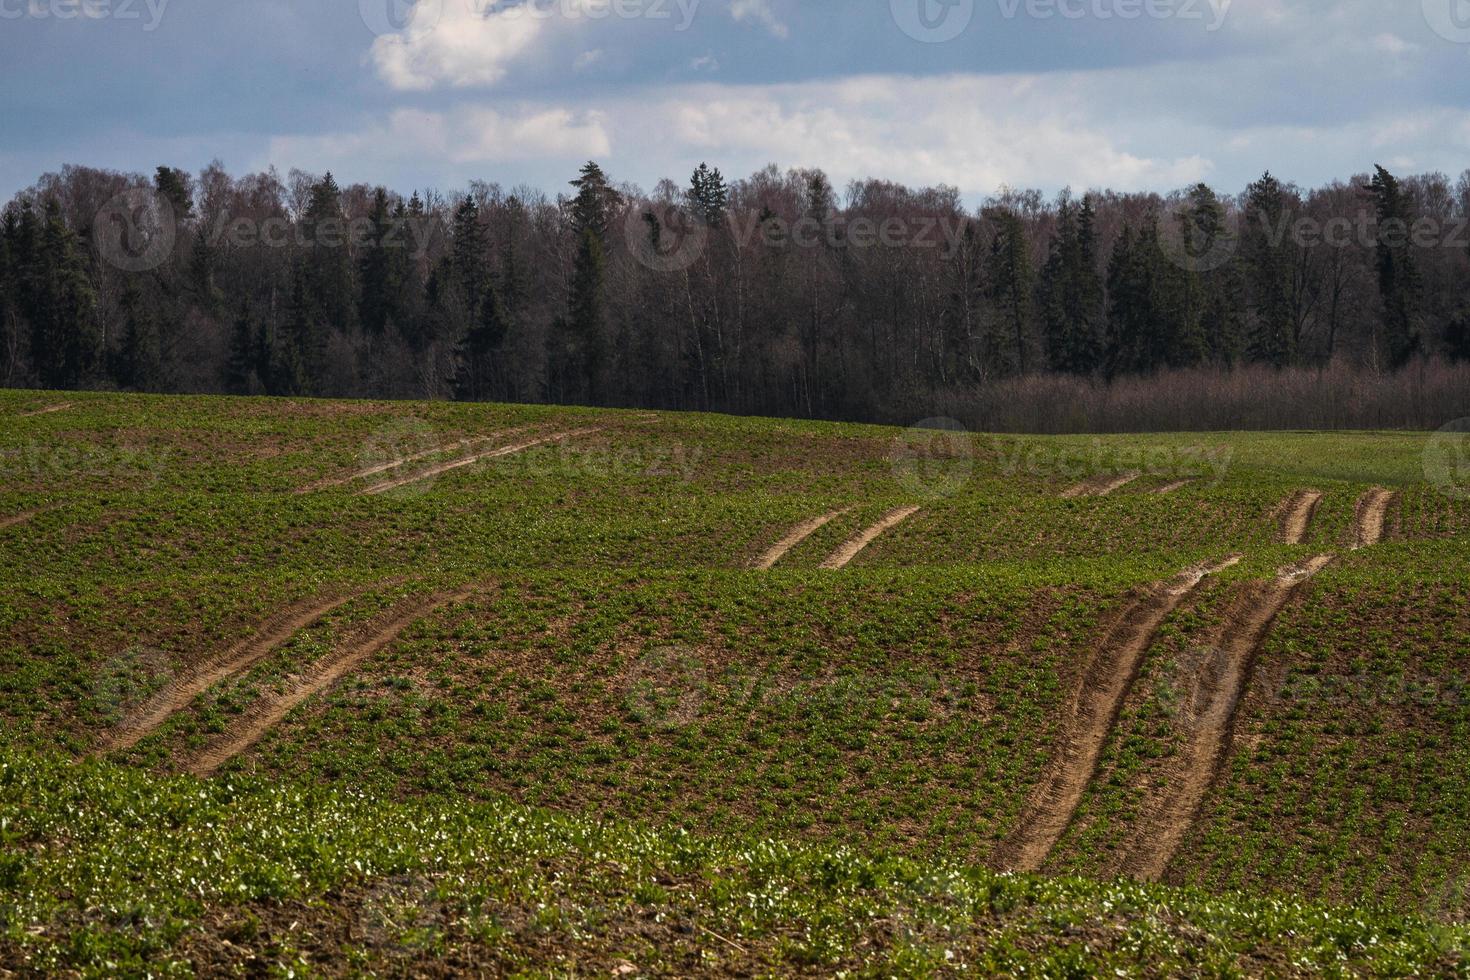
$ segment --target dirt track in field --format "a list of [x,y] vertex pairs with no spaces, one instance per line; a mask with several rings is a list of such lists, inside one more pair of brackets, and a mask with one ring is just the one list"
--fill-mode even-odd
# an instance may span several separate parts
[[1091,478],[1065,490],[1060,496],[1064,499],[1072,499],[1084,497],[1100,497],[1108,495],[1140,478],[1143,474],[1137,470],[1121,473],[1106,474]]
[[376,484],[361,491],[359,495],[377,495],[486,460],[512,455],[548,443],[557,442],[602,432],[602,427],[573,430],[540,437],[482,452],[416,472],[406,476]]
[[1161,495],[1172,493],[1184,487],[1197,482],[1197,478],[1187,478],[1173,481],[1165,484],[1152,491],[1154,494]]
[[767,570],[771,568],[792,549],[818,530],[838,517],[849,512],[853,507],[847,507],[824,514],[797,525],[784,537],[754,561],[750,567],[761,570]]
[[844,567],[881,535],[915,514],[921,509],[915,505],[892,510],[876,523],[847,541],[821,564],[821,568],[831,570],[840,569]]
[[1293,545],[1302,544],[1305,540],[1318,506],[1324,496],[1318,491],[1303,490],[1296,493],[1284,504],[1281,521],[1281,539],[1283,543]]
[[1356,504],[1354,524],[1352,534],[1352,550],[1358,550],[1378,544],[1386,537],[1389,509],[1398,499],[1398,494],[1383,488],[1373,488],[1361,496]]
[[210,775],[226,762],[247,750],[299,705],[314,695],[326,690],[362,663],[393,643],[405,629],[424,618],[440,607],[470,597],[470,591],[414,598],[400,604],[385,622],[365,629],[357,638],[292,680],[285,691],[266,693],[222,735],[186,764],[187,771],[200,776]]
[[74,403],[68,402],[20,413],[19,417],[26,418],[35,417],[54,413],[66,410],[72,408]]
[[1331,561],[1333,556],[1320,556],[1282,571],[1273,582],[1258,584],[1245,593],[1228,618],[1197,675],[1195,690],[1181,707],[1178,722],[1184,733],[1184,743],[1172,758],[1166,778],[1146,806],[1136,828],[1124,867],[1125,873],[1146,880],[1160,880],[1195,821],[1207,793],[1220,776],[1230,748],[1238,705],[1249,681],[1257,657],[1282,609],[1303,589],[1307,582]]
[[403,466],[439,455],[450,453],[481,443],[507,438],[525,432],[525,427],[465,439],[426,451],[406,456],[359,470],[347,476],[323,479],[298,489],[295,493],[302,494],[347,484],[372,477]]
[[1087,787],[1095,776],[1099,757],[1140,670],[1145,653],[1153,643],[1165,619],[1208,577],[1238,562],[1237,556],[1219,563],[1191,568],[1168,582],[1158,584],[1128,606],[1106,634],[1085,674],[1059,741],[1058,750],[1014,835],[1000,847],[999,864],[1018,871],[1029,872],[1039,870],[1070,824]]
[[130,717],[124,720],[99,751],[104,752],[121,751],[132,747],[211,687],[248,669],[284,644],[296,633],[314,624],[329,613],[347,602],[352,596],[348,594],[334,597],[318,596],[293,605],[268,620],[253,635],[194,669],[191,673],[175,679]]
[[4,529],[20,525],[28,522],[32,520],[43,512],[41,509],[33,509],[8,516],[0,519],[0,529]]

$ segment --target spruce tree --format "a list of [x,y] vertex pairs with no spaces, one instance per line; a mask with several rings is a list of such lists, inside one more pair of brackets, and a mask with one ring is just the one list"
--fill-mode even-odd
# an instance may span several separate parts
[[1398,368],[1405,364],[1420,349],[1420,276],[1414,256],[1410,233],[1413,221],[1411,203],[1396,178],[1381,166],[1377,166],[1369,190],[1375,204],[1378,225],[1375,252],[1379,289],[1383,304],[1383,347],[1391,367]]
[[1282,367],[1292,364],[1296,356],[1296,328],[1292,297],[1295,259],[1288,253],[1284,226],[1289,217],[1283,188],[1274,176],[1267,172],[1247,188],[1245,199],[1245,232],[1242,238],[1242,256],[1245,264],[1250,320],[1247,354],[1251,360]]
[[354,321],[352,273],[348,244],[348,228],[341,206],[340,189],[329,171],[322,180],[313,185],[309,202],[302,221],[303,238],[306,244],[303,287],[307,301],[327,329],[345,332]]
[[54,199],[47,202],[41,229],[35,274],[36,278],[31,315],[31,350],[40,383],[47,388],[75,388],[94,381],[102,354],[102,333],[95,314],[95,297],[75,235],[64,223],[59,205]]
[[997,317],[996,329],[991,368],[1003,374],[1026,374],[1030,368],[1027,349],[1034,283],[1025,228],[1019,216],[1007,208],[993,208],[986,213],[996,227],[987,265],[988,293]]
[[121,386],[137,391],[151,392],[164,390],[165,377],[160,333],[155,313],[138,290],[136,282],[130,279],[125,285],[120,304],[125,319],[115,378]]

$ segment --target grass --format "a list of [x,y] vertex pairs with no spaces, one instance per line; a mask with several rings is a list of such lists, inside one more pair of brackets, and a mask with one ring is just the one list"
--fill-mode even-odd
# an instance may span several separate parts
[[[238,947],[274,969],[322,970],[360,944],[363,903],[430,904],[403,921],[432,940],[368,939],[356,964],[386,971],[445,950],[491,972],[612,970],[623,957],[645,972],[1017,972],[1087,975],[1159,962],[1181,972],[1431,972],[1460,964],[1436,921],[1464,921],[1470,833],[1469,714],[1458,683],[1470,673],[1466,538],[1470,506],[1423,482],[1424,435],[1404,433],[1254,433],[940,440],[878,427],[573,409],[67,394],[70,410],[21,419],[45,394],[0,392],[0,517],[36,513],[0,532],[0,745],[6,756],[7,848],[4,903],[9,962],[88,970],[156,955],[205,971]],[[1178,687],[1239,589],[1322,552],[1339,556],[1278,619],[1243,702],[1224,770],[1165,880],[1183,889],[1110,883],[1141,806],[1179,744]],[[984,870],[1027,808],[1098,638],[1132,596],[1194,562],[1243,555],[1167,620],[1104,750],[1100,772],[1047,868],[1075,877],[1025,880]],[[170,776],[264,696],[334,653],[399,598],[465,587],[473,597],[428,615],[330,689],[304,703],[211,782]],[[355,597],[239,676],[215,686],[113,764],[70,767],[161,686],[251,632],[280,607],[331,591]],[[443,463],[461,440],[517,428],[542,434],[587,426],[601,433],[456,470],[380,497],[356,495],[365,482],[295,492],[410,451]],[[536,868],[504,841],[452,856],[438,839],[374,840],[379,827],[512,819],[579,842]],[[203,822],[238,829],[241,888],[221,892],[184,851],[171,868],[166,833]],[[1388,543],[1348,553],[1355,500],[1373,484],[1401,490]],[[836,573],[817,567],[840,544],[898,505],[923,508]],[[1277,507],[1303,487],[1325,494],[1305,545],[1276,544]],[[48,792],[57,807],[123,822],[92,836],[18,814]],[[849,507],[765,573],[747,566],[796,523]],[[107,901],[145,903],[126,923],[91,919],[87,873],[107,877]],[[1089,476],[1127,470],[1143,475],[1110,497],[1063,500],[1060,492]],[[728,876],[755,895],[800,894],[809,902],[746,920]],[[607,878],[583,848],[594,837],[615,864],[651,872]],[[274,806],[282,815],[278,852],[254,819]],[[704,855],[691,865],[661,864],[676,840]],[[308,827],[336,827],[349,843],[310,845]],[[892,877],[853,891],[849,877],[875,868]],[[938,876],[958,890],[916,894],[911,884]],[[824,860],[839,868],[830,887],[811,878]]]

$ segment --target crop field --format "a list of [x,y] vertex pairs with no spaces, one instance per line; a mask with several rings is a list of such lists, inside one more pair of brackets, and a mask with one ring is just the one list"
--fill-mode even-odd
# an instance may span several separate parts
[[0,974],[242,974],[745,975],[1468,974],[1470,964],[1470,470],[1427,433],[1221,433],[1041,438],[633,411],[479,405],[0,392]]

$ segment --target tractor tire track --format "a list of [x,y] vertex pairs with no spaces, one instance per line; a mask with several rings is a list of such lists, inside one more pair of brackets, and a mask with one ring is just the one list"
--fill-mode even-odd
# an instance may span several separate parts
[[20,413],[18,417],[25,418],[29,418],[41,416],[66,410],[72,408],[75,403],[67,402]]
[[1284,544],[1294,545],[1304,543],[1319,504],[1324,496],[1320,492],[1308,490],[1299,491],[1286,501],[1282,507],[1281,528],[1281,539]]
[[1104,497],[1140,478],[1143,474],[1137,470],[1122,473],[1106,474],[1091,478],[1060,493],[1063,499],[1074,499],[1084,497]]
[[6,529],[24,524],[32,520],[43,513],[43,509],[35,509],[17,513],[0,519],[0,530]]
[[208,776],[229,760],[249,749],[304,701],[330,687],[361,664],[394,642],[404,630],[446,604],[463,600],[474,593],[467,591],[422,597],[401,603],[389,619],[377,627],[364,630],[355,641],[335,652],[293,680],[285,691],[266,693],[222,735],[186,764],[187,770],[195,775]]
[[604,430],[600,427],[575,430],[545,436],[475,454],[414,473],[410,475],[376,484],[360,491],[359,495],[377,495],[474,464],[485,460],[507,456],[551,442],[557,442],[597,433]]
[[804,522],[796,526],[784,537],[753,562],[751,567],[760,570],[767,570],[771,568],[792,549],[818,530],[835,519],[851,511],[852,506],[829,512]]
[[1038,871],[1072,822],[1086,789],[1095,777],[1100,755],[1142,666],[1143,660],[1164,622],[1205,579],[1239,562],[1239,555],[1218,563],[1193,567],[1168,582],[1158,584],[1128,606],[1106,634],[1085,673],[1059,740],[1059,748],[1016,831],[1000,850],[1002,867],[1024,872]]
[[1383,488],[1373,488],[1361,496],[1357,502],[1355,510],[1355,518],[1352,533],[1352,550],[1359,550],[1379,544],[1386,536],[1388,512],[1391,505],[1398,499],[1398,494]]
[[320,480],[295,490],[298,495],[348,484],[439,455],[450,453],[481,443],[511,437],[525,431],[525,426],[488,435],[468,438],[444,446],[392,460],[363,469],[343,477],[329,478]]
[[1279,614],[1313,577],[1334,559],[1328,554],[1282,570],[1275,581],[1254,587],[1226,622],[1220,639],[1199,671],[1197,690],[1183,721],[1187,739],[1173,760],[1167,782],[1143,811],[1125,867],[1125,873],[1144,880],[1159,881],[1197,819],[1209,790],[1221,776],[1232,742],[1238,706],[1252,674],[1255,662]]
[[843,568],[882,534],[901,523],[922,509],[914,505],[890,511],[878,522],[847,541],[821,564],[821,569],[834,570]]
[[350,594],[332,597],[314,597],[289,607],[267,621],[251,636],[197,667],[191,672],[172,681],[122,723],[98,751],[104,753],[129,749],[214,685],[242,673],[286,643],[296,633],[314,624],[352,598]]

